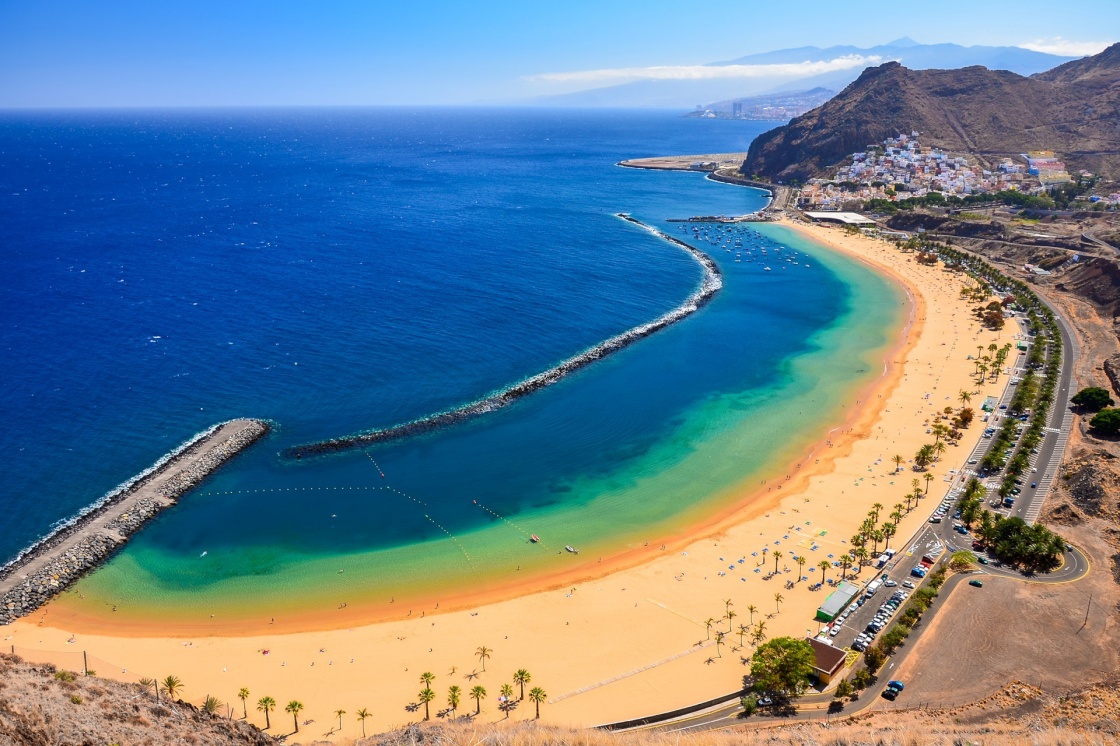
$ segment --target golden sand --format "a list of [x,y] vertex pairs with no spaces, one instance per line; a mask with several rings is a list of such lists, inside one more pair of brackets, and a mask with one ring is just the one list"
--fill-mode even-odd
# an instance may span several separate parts
[[[264,724],[251,703],[268,694],[282,705],[295,698],[306,705],[301,719],[313,721],[300,736],[329,737],[338,724],[335,709],[346,709],[341,736],[358,736],[361,727],[351,713],[364,707],[372,711],[366,730],[374,732],[423,718],[423,707],[415,709],[420,673],[435,673],[433,715],[445,708],[447,687],[457,684],[466,692],[479,683],[488,690],[481,718],[503,719],[498,707],[499,688],[521,667],[549,694],[541,716],[551,723],[590,725],[673,709],[738,689],[747,668],[735,633],[717,656],[704,621],[722,618],[730,598],[734,630],[744,623],[764,621],[768,637],[817,632],[814,613],[828,592],[808,590],[820,577],[817,562],[848,550],[847,541],[875,502],[884,505],[884,517],[902,500],[916,474],[908,470],[895,474],[894,454],[909,458],[932,438],[924,422],[947,405],[958,406],[960,390],[978,391],[968,358],[978,346],[1010,339],[980,329],[959,297],[962,278],[939,267],[923,267],[888,243],[826,227],[790,225],[814,240],[862,260],[902,282],[912,296],[912,320],[886,362],[882,377],[853,403],[851,416],[827,434],[779,493],[744,485],[740,509],[671,542],[665,551],[651,547],[640,565],[491,604],[479,595],[474,607],[456,611],[417,608],[410,619],[328,631],[168,639],[154,629],[74,635],[51,608],[4,630],[4,643],[23,651],[59,651],[55,660],[73,662],[75,651],[85,650],[115,667],[97,674],[130,680],[174,674],[184,681],[183,698],[199,703],[208,693],[241,708],[235,696],[242,686],[251,690],[249,720]],[[900,546],[918,529],[946,488],[949,469],[959,469],[982,429],[975,422],[960,446],[951,446],[931,470],[930,497],[903,521],[892,545]],[[796,577],[795,553],[806,555],[805,580],[787,591],[784,580]],[[783,551],[780,566],[793,572],[765,581],[775,563],[763,549]],[[509,716],[515,719],[533,718],[533,704],[525,700]],[[973,408],[1004,384],[1002,380],[973,394]],[[289,732],[291,719],[274,712],[274,732]],[[484,669],[474,652],[481,645],[493,649]],[[464,695],[459,714],[474,712],[474,703]],[[24,652],[30,658],[48,660],[49,654]]]

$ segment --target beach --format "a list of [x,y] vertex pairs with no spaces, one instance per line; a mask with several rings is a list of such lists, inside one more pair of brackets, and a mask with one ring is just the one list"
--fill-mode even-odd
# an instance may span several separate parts
[[[442,709],[448,685],[485,686],[482,719],[499,720],[498,689],[523,667],[548,694],[540,713],[549,722],[586,726],[669,710],[733,691],[741,685],[751,647],[739,649],[738,625],[764,622],[767,637],[818,631],[812,616],[828,592],[808,590],[820,577],[817,562],[847,551],[849,538],[875,502],[889,512],[921,474],[906,468],[896,473],[893,455],[909,458],[932,438],[923,422],[946,406],[959,407],[959,391],[973,391],[973,408],[1004,381],[976,386],[968,356],[1003,336],[981,330],[959,295],[961,276],[920,265],[890,244],[837,229],[789,223],[804,236],[871,265],[905,286],[911,298],[909,320],[884,361],[882,374],[844,407],[848,413],[789,466],[787,476],[739,486],[734,508],[650,546],[638,546],[595,573],[553,577],[542,592],[539,580],[499,602],[465,588],[460,596],[426,608],[399,609],[398,620],[369,625],[357,609],[340,608],[333,619],[278,620],[290,634],[269,634],[270,621],[242,630],[223,628],[220,618],[193,637],[164,638],[157,625],[127,627],[68,619],[56,604],[3,630],[4,643],[33,660],[54,660],[70,666],[82,649],[100,661],[98,675],[130,680],[174,674],[184,681],[184,699],[199,702],[209,693],[242,709],[236,695],[241,686],[250,689],[249,720],[264,723],[251,704],[266,694],[282,703],[295,698],[305,703],[306,736],[328,736],[338,722],[333,710],[369,708],[374,716],[365,724],[370,733],[423,718],[423,707],[415,708],[421,672],[435,673],[433,715]],[[951,446],[931,469],[930,496],[902,521],[892,545],[902,545],[919,527],[946,488],[949,469],[958,469],[983,428],[975,421],[959,446]],[[717,652],[705,621],[716,620],[712,628],[733,632]],[[796,578],[795,554],[806,555],[805,579],[786,589],[785,582]],[[524,700],[509,714],[513,720],[533,717],[533,704]],[[359,735],[359,723],[346,714],[341,735]],[[780,576],[767,581],[774,551],[781,551]],[[482,662],[474,653],[482,645],[493,651]],[[730,622],[723,616],[729,607],[736,615]],[[459,713],[475,709],[468,700]]]

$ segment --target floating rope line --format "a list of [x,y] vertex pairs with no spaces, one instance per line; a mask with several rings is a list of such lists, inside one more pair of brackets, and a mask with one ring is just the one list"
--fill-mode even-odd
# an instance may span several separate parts
[[374,466],[378,471],[383,480],[386,476],[383,471],[377,463],[373,458],[368,451],[363,451],[367,458],[372,462]]
[[[489,514],[502,521],[531,541],[534,535],[515,524],[502,515],[473,499],[472,503]],[[547,544],[538,538],[537,542],[547,549]]]
[[469,555],[465,548],[458,538],[437,522],[425,513],[424,517],[430,522],[445,533],[450,539],[456,543],[467,562],[472,572],[477,575],[477,572]]

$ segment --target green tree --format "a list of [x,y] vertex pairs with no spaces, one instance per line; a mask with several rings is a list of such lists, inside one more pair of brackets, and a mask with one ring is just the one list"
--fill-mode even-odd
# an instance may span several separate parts
[[452,711],[453,717],[456,712],[461,701],[461,689],[458,685],[454,685],[449,688],[447,702],[448,706]]
[[758,699],[756,695],[750,694],[741,698],[740,703],[746,716],[751,716],[757,711],[758,705]]
[[513,687],[507,683],[503,683],[500,688],[501,709],[504,711],[507,719],[508,719],[514,692]]
[[536,718],[539,719],[540,715],[540,704],[547,699],[546,691],[539,687],[533,687],[529,693],[530,700],[534,702],[536,707]]
[[864,654],[864,661],[867,668],[872,674],[879,670],[885,661],[886,655],[879,645],[876,645],[867,649]]
[[270,712],[274,710],[277,704],[273,698],[269,696],[264,696],[258,700],[256,709],[259,711],[264,713],[266,718],[266,730],[270,728]]
[[298,713],[305,707],[302,703],[296,700],[292,700],[285,706],[285,711],[292,715],[296,733],[300,732],[299,731]]
[[852,679],[852,684],[855,689],[861,690],[866,688],[871,684],[872,673],[865,668],[861,668],[854,675]]
[[239,691],[238,696],[241,700],[243,704],[243,719],[247,719],[247,700],[250,696],[250,692],[248,688],[242,687]]
[[1104,435],[1115,435],[1120,432],[1120,409],[1106,408],[1094,415],[1090,421],[1091,428],[1097,433]]
[[342,723],[342,716],[347,712],[343,709],[337,709],[334,714],[338,717],[339,723],[339,731],[341,731],[343,726]]
[[831,563],[827,560],[821,560],[817,566],[821,571],[821,585],[823,586],[826,581],[826,572],[831,568]]
[[780,592],[774,593],[774,598],[776,605],[776,613],[780,613],[780,603],[785,600]]
[[1070,401],[1084,410],[1095,412],[1107,407],[1113,406],[1115,403],[1111,397],[1109,391],[1102,387],[1085,387],[1072,397]]
[[207,695],[201,707],[201,710],[211,716],[215,715],[221,707],[223,703],[217,698],[211,695]]
[[774,574],[777,575],[778,573],[778,565],[779,561],[784,554],[780,551],[775,551],[772,555],[775,561],[775,567]]
[[355,714],[357,718],[361,722],[362,732],[362,737],[366,738],[365,721],[372,714],[365,708],[360,708]]
[[161,682],[163,690],[166,692],[169,700],[174,700],[183,687],[182,681],[177,677],[173,675],[169,675]]
[[747,605],[747,609],[750,615],[750,624],[754,625],[753,618],[753,614],[758,611],[757,607],[752,604]]
[[476,651],[476,655],[479,659],[482,667],[482,671],[485,672],[485,663],[493,651],[485,646],[479,646]]
[[419,678],[421,682],[426,688],[430,688],[434,681],[435,677],[434,673],[430,672],[423,672]]
[[430,720],[429,703],[435,699],[436,695],[434,691],[429,687],[425,687],[418,693],[418,700],[425,706],[425,720]]
[[531,675],[529,671],[525,669],[518,669],[513,676],[513,682],[519,685],[520,689],[520,695],[519,699],[523,701],[525,694],[525,685],[531,682]]
[[850,697],[853,693],[853,685],[846,679],[842,679],[837,686],[835,690],[834,696],[840,698]]
[[768,692],[781,693],[791,697],[799,696],[807,687],[814,670],[815,655],[809,641],[788,637],[779,637],[760,645],[753,654],[751,661],[752,688],[757,692]]
[[480,714],[481,700],[487,696],[487,691],[482,685],[475,685],[470,691],[470,697],[476,701],[476,716]]

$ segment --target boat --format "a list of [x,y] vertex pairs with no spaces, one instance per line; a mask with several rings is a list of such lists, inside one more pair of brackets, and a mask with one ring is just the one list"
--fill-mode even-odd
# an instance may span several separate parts
[[771,268],[769,267],[765,267],[764,270],[767,271],[771,271]]
[[541,540],[539,538],[536,534],[532,534],[530,538],[531,542],[533,543],[537,543]]
[[565,548],[566,551],[573,554],[577,554],[580,552],[574,548],[570,545],[566,545]]

